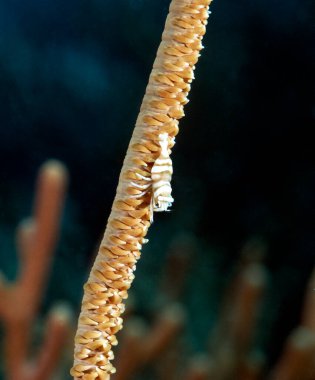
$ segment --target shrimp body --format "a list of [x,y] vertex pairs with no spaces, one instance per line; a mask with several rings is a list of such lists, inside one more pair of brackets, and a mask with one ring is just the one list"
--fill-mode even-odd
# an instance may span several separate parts
[[159,135],[159,142],[161,149],[160,155],[155,161],[153,165],[151,170],[152,188],[152,203],[153,211],[161,212],[162,211],[168,211],[174,200],[171,194],[172,190],[170,182],[172,177],[173,172],[172,161],[169,155],[168,150],[168,133],[163,133]]

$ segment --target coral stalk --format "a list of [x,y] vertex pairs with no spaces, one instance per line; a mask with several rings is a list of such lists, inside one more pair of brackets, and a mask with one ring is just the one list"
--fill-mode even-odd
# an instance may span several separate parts
[[71,373],[74,378],[89,380],[95,379],[108,380],[115,370],[111,362],[113,358],[112,346],[118,344],[115,335],[122,327],[123,300],[127,298],[127,292],[134,278],[135,265],[140,256],[140,251],[152,219],[153,210],[160,211],[166,210],[172,201],[170,184],[169,183],[172,171],[169,155],[174,144],[174,138],[178,131],[178,120],[184,116],[183,107],[188,101],[187,96],[194,76],[193,72],[202,48],[201,41],[206,29],[208,10],[211,0],[172,0],[170,10],[160,44],[126,156],[121,172],[116,196],[99,251],[87,282],[84,287],[84,294],[75,342],[75,359]]
[[314,379],[315,375],[314,356],[315,358],[315,333],[310,329],[300,326],[291,333],[288,340],[287,340],[285,348],[279,361],[273,370],[269,379],[272,380],[310,380]]
[[68,179],[67,171],[63,164],[55,160],[50,160],[43,165],[39,173],[35,199],[34,213],[30,219],[20,224],[17,233],[17,249],[20,259],[19,272],[15,282],[11,284],[0,280],[0,318],[3,322],[5,335],[5,346],[4,350],[7,376],[9,380],[48,379],[56,365],[58,355],[65,337],[69,330],[69,318],[64,318],[55,334],[50,336],[51,345],[43,347],[47,349],[46,354],[41,360],[41,368],[45,369],[39,373],[40,367],[30,365],[28,354],[31,338],[31,328],[36,316],[49,272],[53,253],[57,245],[59,227],[65,198]]
[[124,380],[131,379],[137,372],[153,362],[163,354],[181,331],[185,320],[185,312],[179,304],[170,304],[159,313],[152,327],[146,328],[145,324],[140,320],[136,318],[128,323],[124,331],[124,338],[121,343],[117,358],[117,373],[113,377],[114,380]]

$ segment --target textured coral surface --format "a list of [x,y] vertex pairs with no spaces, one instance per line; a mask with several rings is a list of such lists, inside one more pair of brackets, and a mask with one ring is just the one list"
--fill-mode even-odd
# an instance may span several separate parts
[[112,346],[117,344],[116,334],[122,327],[123,299],[127,299],[127,292],[134,278],[135,265],[140,255],[140,251],[152,217],[152,184],[151,171],[156,161],[161,155],[161,134],[167,134],[169,152],[174,143],[174,137],[178,131],[178,120],[184,115],[183,107],[187,102],[187,96],[190,89],[190,84],[194,76],[193,72],[202,47],[201,40],[204,34],[208,16],[208,7],[211,0],[174,0],[171,4],[161,42],[133,134],[122,169],[116,196],[100,248],[89,278],[84,288],[85,292],[75,342],[75,360],[71,373],[73,377],[85,379],[107,379],[116,371],[110,362],[113,358]]

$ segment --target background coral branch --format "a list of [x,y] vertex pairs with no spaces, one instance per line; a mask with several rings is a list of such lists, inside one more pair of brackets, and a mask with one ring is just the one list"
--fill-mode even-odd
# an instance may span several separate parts
[[49,379],[57,363],[70,330],[70,312],[67,307],[54,309],[51,313],[46,327],[47,331],[42,350],[38,350],[38,358],[29,360],[32,339],[33,325],[39,309],[40,303],[46,287],[52,260],[52,256],[56,247],[68,178],[67,171],[62,163],[55,161],[49,161],[40,168],[35,196],[33,216],[19,225],[17,232],[17,249],[20,260],[19,272],[14,283],[8,283],[2,278],[0,293],[0,316],[4,326],[5,363],[8,380],[31,380],[36,379],[40,380]]

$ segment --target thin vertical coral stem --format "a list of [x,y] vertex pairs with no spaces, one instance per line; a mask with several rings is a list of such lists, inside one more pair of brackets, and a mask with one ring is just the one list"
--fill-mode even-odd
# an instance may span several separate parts
[[52,256],[56,246],[65,196],[68,180],[68,175],[66,169],[63,164],[56,160],[49,160],[41,167],[38,178],[36,197],[35,199],[33,221],[31,219],[24,227],[25,231],[23,240],[25,252],[21,252],[24,265],[21,269],[18,285],[27,301],[25,313],[27,312],[31,315],[35,315],[35,312],[41,299],[41,295],[50,267]]
[[291,333],[288,339],[283,353],[280,359],[270,375],[269,380],[309,380],[314,379],[315,375],[314,363],[315,351],[315,332],[305,327],[300,326]]
[[28,366],[28,376],[24,376],[24,380],[39,380],[50,379],[56,368],[56,363],[58,363],[64,351],[64,347],[71,334],[72,326],[71,328],[72,314],[71,309],[65,304],[61,304],[59,305],[55,305],[50,311],[46,325],[45,337],[40,351],[35,361],[31,362]]
[[15,283],[0,286],[0,316],[3,320],[5,335],[5,353],[7,374],[10,380],[20,380],[26,378],[25,371],[30,340],[31,327],[37,312],[49,270],[52,256],[57,242],[58,232],[68,179],[66,168],[59,161],[49,160],[40,170],[36,192],[34,212],[33,217],[21,224],[17,232],[17,247],[21,262],[19,273]]
[[188,101],[187,96],[194,76],[193,72],[202,48],[201,41],[206,29],[208,10],[211,0],[172,0],[170,10],[160,44],[133,133],[120,175],[116,196],[99,251],[88,280],[84,287],[84,294],[75,342],[75,359],[71,373],[74,378],[89,380],[95,379],[108,380],[115,370],[111,362],[113,358],[112,346],[118,344],[115,335],[122,327],[121,314],[124,310],[123,299],[127,299],[127,292],[134,278],[135,265],[140,256],[140,251],[152,219],[152,184],[151,169],[161,156],[161,135],[167,138],[167,149],[169,154],[174,144],[174,138],[178,131],[178,119],[184,116],[183,107]]

